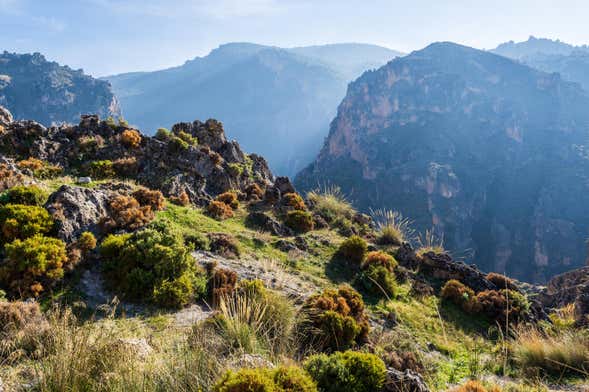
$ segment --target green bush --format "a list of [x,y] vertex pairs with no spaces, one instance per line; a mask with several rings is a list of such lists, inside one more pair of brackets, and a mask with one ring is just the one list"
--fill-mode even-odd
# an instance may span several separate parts
[[391,273],[398,264],[394,257],[382,251],[372,251],[367,254],[364,261],[363,270],[373,266],[381,266],[383,267]]
[[312,215],[308,212],[299,210],[295,210],[293,211],[289,211],[286,216],[284,222],[289,228],[298,233],[302,233],[310,231],[314,229],[314,223]]
[[446,282],[442,288],[440,294],[441,298],[446,301],[449,301],[457,305],[467,312],[475,311],[476,305],[476,297],[474,291],[459,281],[454,279],[451,279]]
[[198,144],[198,139],[190,134],[184,131],[178,131],[175,135],[190,146],[194,146]]
[[89,176],[96,179],[101,179],[112,178],[116,176],[116,173],[114,169],[112,161],[108,160],[101,160],[99,161],[94,161],[89,164],[87,170]]
[[338,250],[338,254],[347,261],[358,267],[359,267],[364,260],[367,250],[367,245],[366,241],[357,235],[353,235],[342,242]]
[[8,190],[2,195],[1,200],[3,204],[17,204],[37,206],[41,206],[47,201],[48,195],[45,191],[34,185],[29,186],[16,186]]
[[274,369],[268,368],[242,369],[235,371],[228,371],[212,389],[216,392],[312,392],[316,392],[317,388],[314,382],[308,374],[303,370],[295,366],[287,367],[282,366]]
[[95,237],[93,233],[89,232],[83,232],[80,236],[77,242],[78,247],[84,252],[88,252],[96,248],[97,242]]
[[397,287],[394,274],[385,267],[381,265],[369,265],[368,267],[362,270],[358,276],[358,281],[367,292],[374,295],[379,296],[385,295],[386,296],[393,297],[396,295]]
[[187,142],[180,138],[174,135],[170,135],[168,139],[169,141],[169,145],[172,150],[173,151],[178,152],[188,150],[190,146]]
[[327,289],[308,298],[303,307],[306,316],[302,326],[309,343],[324,351],[343,350],[366,342],[369,329],[369,325],[361,295],[349,286],[345,285],[335,289]]
[[331,355],[321,354],[311,356],[306,361],[304,366],[307,371],[316,382],[320,390],[324,392],[367,392],[380,391],[384,384],[386,376],[386,368],[384,362],[374,354],[349,351],[344,352],[338,352]]
[[102,242],[100,249],[105,274],[109,283],[126,298],[133,301],[141,301],[146,300],[165,307],[180,307],[190,302],[193,298],[205,294],[202,280],[194,266],[194,261],[178,236],[172,234],[166,229],[162,227],[150,227],[132,234],[110,235]]
[[184,242],[189,249],[194,250],[208,250],[210,242],[208,238],[202,234],[198,233],[193,233],[195,234],[184,235]]
[[2,232],[2,238],[3,242],[9,242],[15,239],[24,239],[39,234],[46,234],[52,230],[54,223],[52,218],[48,212],[43,208],[38,206],[33,206],[18,204],[8,204],[0,208],[0,225]]
[[5,259],[0,268],[0,281],[15,295],[39,295],[45,288],[50,287],[56,282],[62,279],[66,270],[69,266],[65,243],[59,239],[46,237],[39,234],[24,240],[17,239],[5,245]]

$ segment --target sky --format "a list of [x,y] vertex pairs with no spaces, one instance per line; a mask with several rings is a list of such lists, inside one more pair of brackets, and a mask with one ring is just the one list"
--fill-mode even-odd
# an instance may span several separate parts
[[229,42],[250,42],[285,47],[344,42],[372,43],[405,52],[419,49],[434,41],[451,41],[479,48],[494,49],[500,42],[525,40],[531,35],[561,40],[574,44],[589,44],[587,21],[589,2],[578,0],[485,0],[314,0],[58,0],[0,0],[0,49],[12,52],[41,52],[49,59],[76,69],[81,68],[91,75],[102,76],[125,72],[161,69],[181,64],[197,56],[203,56],[221,44]]

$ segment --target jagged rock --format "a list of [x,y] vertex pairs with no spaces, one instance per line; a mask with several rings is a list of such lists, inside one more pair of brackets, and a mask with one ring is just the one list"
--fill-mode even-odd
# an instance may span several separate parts
[[555,276],[548,283],[545,290],[538,295],[538,299],[546,308],[560,308],[570,304],[574,304],[577,317],[577,323],[582,325],[589,322],[589,266]]
[[398,249],[395,254],[395,258],[399,263],[402,266],[409,269],[416,269],[419,264],[419,261],[416,255],[414,250],[409,243],[404,242]]
[[298,247],[292,241],[284,240],[279,240],[274,243],[275,247],[283,252],[287,253],[289,252],[298,250]]
[[13,120],[12,113],[2,106],[0,106],[0,126],[8,126]]
[[417,373],[408,369],[402,372],[393,368],[388,368],[386,374],[386,379],[385,384],[382,390],[385,392],[429,392],[429,389],[421,376]]
[[84,231],[90,231],[96,234],[100,233],[99,232],[98,224],[101,218],[107,216],[108,212],[108,204],[113,194],[112,191],[101,189],[92,189],[67,185],[62,185],[57,191],[51,194],[45,206],[50,213],[55,219],[57,227],[57,236],[67,242],[73,241]]
[[279,222],[270,216],[265,213],[261,212],[252,212],[246,217],[245,224],[249,227],[255,229],[266,231],[278,236],[289,236],[293,234],[291,229],[283,225]]
[[461,262],[456,262],[446,253],[439,254],[434,252],[427,252],[422,257],[420,264],[420,271],[430,275],[435,278],[445,280],[455,279],[460,281],[472,288],[476,292],[487,290],[496,290],[497,288],[493,283],[486,279],[486,275],[474,267]]
[[288,177],[284,177],[278,176],[280,177],[276,177],[274,184],[277,189],[279,190],[281,195],[283,195],[287,193],[292,193],[296,192],[296,191],[289,178]]

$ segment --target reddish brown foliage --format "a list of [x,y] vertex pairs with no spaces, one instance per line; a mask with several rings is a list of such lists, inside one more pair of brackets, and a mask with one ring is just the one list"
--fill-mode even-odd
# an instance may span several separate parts
[[159,211],[164,209],[165,205],[165,199],[162,193],[158,190],[152,190],[145,188],[141,188],[131,194],[142,206],[150,206],[153,211]]
[[207,206],[207,213],[212,217],[219,220],[223,220],[234,216],[233,211],[231,207],[224,203],[216,200],[213,201]]

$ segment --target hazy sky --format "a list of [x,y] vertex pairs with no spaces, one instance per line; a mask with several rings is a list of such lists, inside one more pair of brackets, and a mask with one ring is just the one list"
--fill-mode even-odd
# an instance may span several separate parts
[[575,44],[589,44],[589,29],[587,25],[589,1],[509,0],[402,0],[193,0],[0,0],[0,50],[23,52],[40,51],[48,58],[98,76],[136,70],[151,70],[181,64],[187,59],[204,55],[221,43],[245,41],[286,47],[339,42],[354,42],[373,43],[406,52],[421,48],[434,41],[449,40],[480,48],[491,48],[507,40],[525,40],[530,35],[559,39]]

